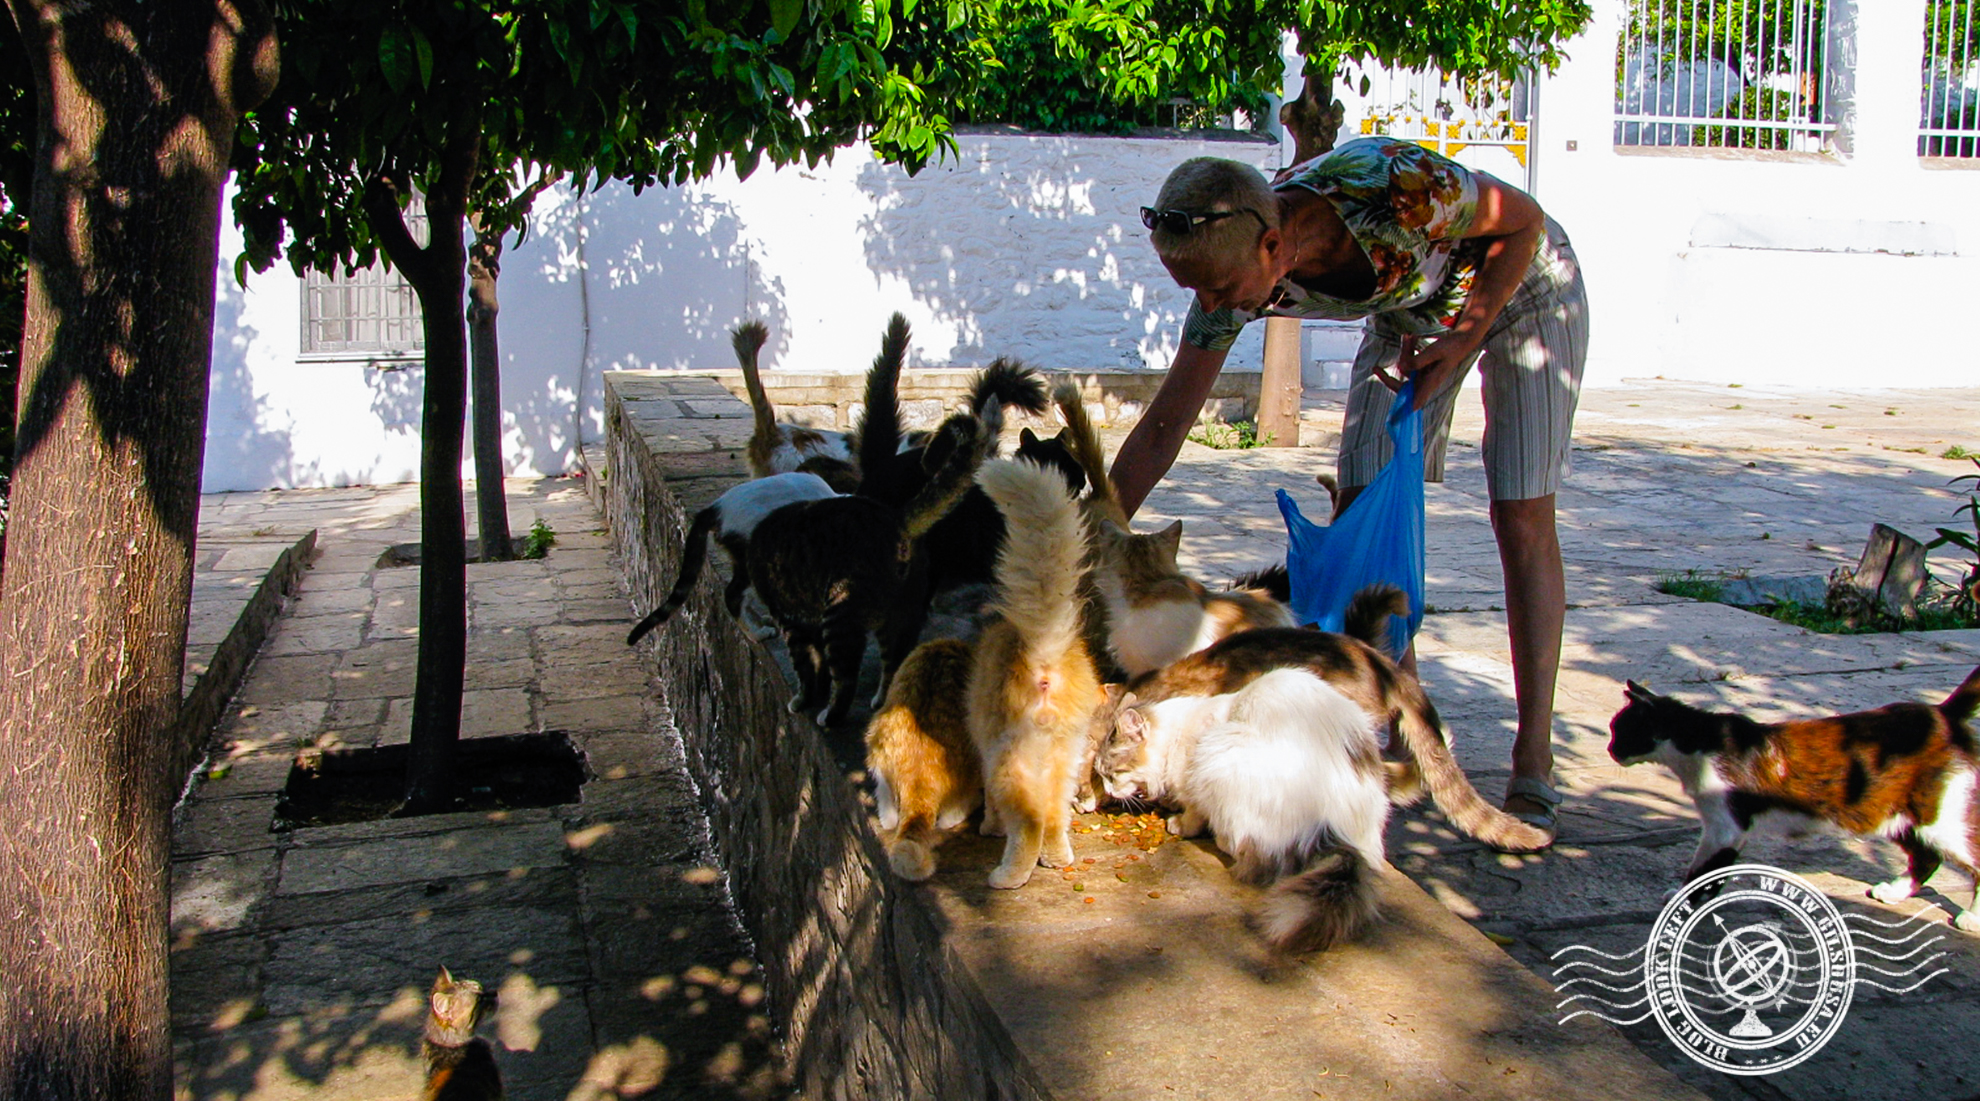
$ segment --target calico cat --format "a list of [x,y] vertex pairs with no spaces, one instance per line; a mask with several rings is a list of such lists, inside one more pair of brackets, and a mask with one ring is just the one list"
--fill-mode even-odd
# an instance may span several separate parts
[[1283,667],[1263,674],[1233,693],[1204,697],[1176,697],[1143,706],[1128,694],[1116,716],[1116,729],[1099,754],[1097,768],[1109,795],[1120,800],[1151,800],[1177,804],[1181,812],[1167,820],[1170,832],[1190,838],[1209,825],[1219,848],[1234,858],[1233,875],[1245,882],[1272,887],[1261,921],[1267,941],[1286,953],[1324,950],[1357,934],[1378,912],[1389,799],[1372,716],[1308,669]]
[[1028,881],[1035,866],[1062,867],[1072,860],[1070,829],[1072,804],[1094,712],[1104,698],[1097,672],[1081,638],[1078,593],[1087,543],[1077,504],[1068,496],[1059,473],[1025,461],[996,460],[978,472],[978,482],[1003,511],[1008,529],[998,560],[996,617],[977,641],[968,687],[968,726],[984,770],[984,834],[1006,836],[1003,858],[988,878],[992,888],[1016,888]]
[[1288,607],[1274,600],[1250,591],[1213,592],[1182,573],[1176,562],[1183,524],[1178,520],[1155,534],[1133,534],[1109,521],[1101,523],[1093,579],[1106,605],[1109,649],[1125,674],[1131,678],[1155,670],[1241,630],[1297,626]]
[[796,714],[817,706],[830,687],[830,703],[818,718],[826,727],[841,724],[849,714],[868,631],[879,635],[884,662],[878,700],[883,698],[892,674],[913,647],[925,613],[925,574],[914,552],[914,543],[963,496],[981,459],[982,425],[970,414],[959,414],[944,422],[923,458],[931,467],[926,486],[899,508],[860,494],[786,504],[762,518],[750,540],[748,565],[751,584],[783,632],[800,687],[788,706]]
[[982,775],[968,727],[964,691],[973,661],[970,644],[953,638],[925,642],[912,652],[897,671],[881,709],[872,717],[865,734],[867,768],[874,780],[881,840],[895,874],[908,881],[924,881],[935,872],[934,849],[977,808],[982,799]]
[[740,618],[743,598],[749,587],[748,542],[760,521],[773,510],[787,504],[836,496],[831,487],[816,474],[792,472],[761,478],[732,487],[696,514],[686,535],[677,580],[665,600],[631,629],[626,644],[635,645],[644,635],[665,622],[686,601],[699,575],[705,558],[707,537],[712,533],[732,560],[732,574],[723,596],[730,616]]
[[742,371],[744,384],[754,416],[754,429],[744,451],[752,478],[764,478],[777,473],[806,472],[820,476],[838,492],[850,493],[858,482],[858,472],[852,461],[852,451],[845,434],[776,423],[775,410],[761,382],[758,361],[760,352],[767,339],[767,327],[760,321],[743,322],[732,333],[732,344]]
[[421,1050],[428,1072],[422,1101],[500,1101],[505,1095],[500,1072],[495,1060],[491,1043],[473,1035],[481,1013],[482,985],[472,980],[457,980],[442,966],[432,988]]
[[1153,703],[1179,696],[1211,696],[1233,692],[1274,669],[1303,668],[1318,676],[1381,724],[1394,723],[1410,760],[1390,766],[1391,799],[1410,801],[1419,782],[1458,830],[1500,851],[1537,852],[1551,844],[1547,834],[1484,802],[1452,757],[1439,716],[1418,682],[1368,639],[1381,631],[1406,598],[1395,588],[1380,585],[1357,595],[1346,614],[1349,635],[1298,628],[1272,628],[1244,631],[1129,682],[1128,689],[1142,703]]
[[[1708,712],[1627,682],[1625,706],[1611,719],[1610,757],[1624,765],[1653,761],[1670,768],[1693,800],[1703,827],[1698,849],[1686,873],[1687,881],[1736,862],[1756,817],[1779,810],[1822,819],[1859,835],[1882,835],[1895,841],[1909,857],[1907,873],[1871,889],[1870,896],[1887,904],[1910,897],[1947,860],[1974,878],[1980,846],[1980,769],[1971,719],[1980,701],[1980,667],[1976,669],[1940,704],[1905,703],[1819,719],[1764,723],[1735,714]],[[1952,924],[1963,932],[1980,934],[1980,915],[1969,909],[1955,912]]]

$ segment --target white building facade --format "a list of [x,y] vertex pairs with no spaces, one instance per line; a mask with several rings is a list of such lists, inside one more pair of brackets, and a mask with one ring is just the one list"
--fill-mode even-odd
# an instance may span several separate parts
[[[1010,354],[1047,369],[1165,369],[1189,302],[1157,263],[1137,215],[1172,165],[1192,155],[1233,156],[1274,172],[1291,148],[1260,137],[1099,137],[991,132],[960,135],[960,155],[911,177],[854,147],[818,169],[760,170],[746,182],[724,175],[682,188],[545,194],[526,241],[505,258],[500,286],[506,464],[514,474],[564,474],[601,430],[600,372],[624,367],[691,370],[733,366],[726,332],[746,316],[768,322],[767,369],[856,373],[872,358],[886,317],[898,309],[915,325],[912,366],[974,366]],[[1785,150],[1628,144],[1617,113],[1727,97],[1723,76],[1701,61],[1699,92],[1619,92],[1618,45],[1631,23],[1630,0],[1595,0],[1595,16],[1560,71],[1516,90],[1517,131],[1445,130],[1424,139],[1530,190],[1571,235],[1588,281],[1593,330],[1588,385],[1646,376],[1821,387],[1980,386],[1980,350],[1959,335],[1980,277],[1980,158],[1922,155],[1920,54],[1928,45],[1928,0],[1828,0],[1820,72],[1795,78],[1824,96],[1823,121]],[[233,283],[238,234],[223,238],[205,480],[208,491],[393,482],[417,478],[420,367],[415,349],[368,313],[392,309],[389,293],[329,295],[330,306],[367,314],[356,326],[325,315],[326,295],[279,269]],[[1420,136],[1441,114],[1426,103],[1416,124],[1379,79],[1367,98],[1351,98],[1343,139],[1367,130]],[[1355,335],[1315,326],[1308,335],[1309,381],[1335,383]],[[1262,334],[1252,331],[1232,354],[1233,370],[1257,364]]]

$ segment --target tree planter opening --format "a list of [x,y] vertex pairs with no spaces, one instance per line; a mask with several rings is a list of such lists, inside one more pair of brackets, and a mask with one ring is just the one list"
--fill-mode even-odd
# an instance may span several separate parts
[[[422,559],[421,543],[416,542],[390,545],[380,556],[375,565],[379,568],[393,568],[419,565]],[[470,563],[479,563],[485,561],[479,540],[472,539],[465,541],[465,560]],[[529,541],[527,537],[513,537],[511,541],[515,558],[520,559],[528,558]]]
[[[588,773],[582,753],[563,732],[466,739],[458,743],[456,765],[457,796],[445,812],[509,810],[577,803]],[[378,820],[390,816],[404,798],[409,747],[403,744],[345,750],[307,750],[298,755],[279,798],[271,829],[282,830]]]

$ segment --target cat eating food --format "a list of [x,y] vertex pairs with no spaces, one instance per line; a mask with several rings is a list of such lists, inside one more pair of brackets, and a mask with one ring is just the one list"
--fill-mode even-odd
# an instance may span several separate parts
[[[1688,881],[1735,862],[1758,816],[1777,810],[1822,819],[1858,835],[1881,835],[1895,841],[1908,856],[1907,873],[1871,889],[1870,896],[1887,904],[1911,897],[1945,860],[1974,877],[1980,845],[1980,797],[1972,716],[1980,701],[1980,667],[1976,669],[1940,704],[1900,703],[1873,710],[1816,719],[1766,723],[1735,714],[1705,711],[1627,681],[1625,706],[1611,720],[1610,756],[1622,765],[1657,762],[1671,769],[1692,799],[1703,826],[1698,849],[1685,875]],[[1980,935],[1980,915],[1968,909],[1955,911],[1952,925],[1964,932]]]
[[1168,802],[1182,809],[1168,820],[1169,831],[1187,838],[1209,826],[1219,848],[1234,858],[1233,875],[1245,882],[1273,885],[1260,921],[1267,940],[1282,952],[1322,951],[1357,934],[1377,914],[1389,798],[1371,716],[1325,681],[1304,668],[1279,668],[1263,674],[1232,694],[1178,697],[1143,705],[1128,694],[1095,764],[1107,791],[1114,799]]

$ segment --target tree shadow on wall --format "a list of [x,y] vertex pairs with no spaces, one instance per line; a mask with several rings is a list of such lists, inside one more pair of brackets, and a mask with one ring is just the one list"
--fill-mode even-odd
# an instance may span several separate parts
[[304,478],[296,469],[293,442],[288,426],[274,426],[275,411],[268,400],[256,393],[248,357],[262,335],[246,318],[244,289],[225,272],[217,279],[208,401],[208,428],[203,467],[207,480],[217,476],[228,482],[231,488],[293,485]]
[[1045,151],[1018,165],[995,161],[998,145],[965,144],[961,161],[931,166],[912,179],[897,167],[873,164],[860,171],[859,186],[872,199],[873,211],[862,223],[868,267],[903,280],[923,306],[955,326],[957,341],[945,354],[955,362],[985,361],[998,354],[1071,360],[1046,366],[1139,368],[1169,361],[1190,298],[1166,275],[1135,213],[1159,180],[1132,171],[1103,176],[1088,167],[1071,138],[1037,136],[1033,141]]

